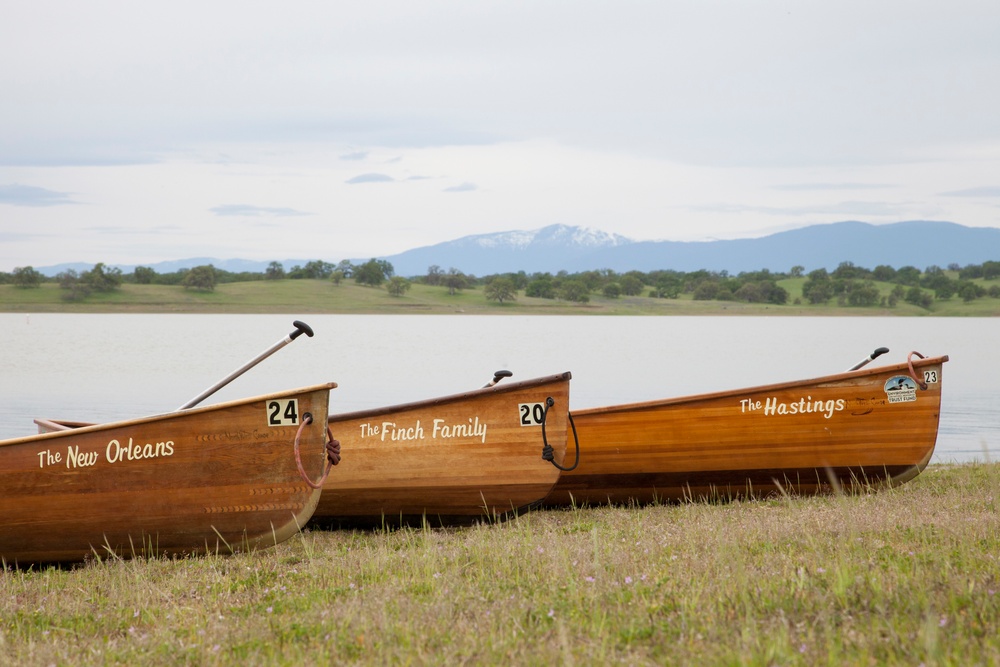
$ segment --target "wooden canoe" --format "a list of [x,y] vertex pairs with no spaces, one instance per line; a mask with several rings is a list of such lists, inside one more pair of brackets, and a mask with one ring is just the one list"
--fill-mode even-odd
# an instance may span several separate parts
[[580,466],[562,475],[544,505],[644,503],[659,500],[754,497],[775,493],[816,493],[858,484],[881,483],[900,484],[914,477],[928,464],[935,446],[940,413],[942,365],[949,357],[923,358],[912,352],[907,363],[841,373],[809,380],[665,400],[575,411],[571,413],[580,443]]
[[[37,420],[41,434],[0,441],[0,556],[6,564],[80,561],[92,556],[137,557],[240,551],[273,545],[295,534],[311,518],[322,489],[309,486],[323,475],[329,395],[334,382],[301,389],[126,421],[89,425]],[[306,424],[305,413],[312,415],[312,423]]]
[[340,441],[345,456],[337,468],[336,483],[326,483],[313,519],[323,526],[369,526],[411,524],[426,521],[432,525],[458,524],[500,518],[538,503],[549,493],[559,476],[559,470],[542,456],[544,447],[542,421],[546,399],[554,399],[545,417],[544,433],[555,463],[561,464],[566,453],[570,373],[490,386],[460,394],[406,404],[330,416],[329,424],[333,437]]

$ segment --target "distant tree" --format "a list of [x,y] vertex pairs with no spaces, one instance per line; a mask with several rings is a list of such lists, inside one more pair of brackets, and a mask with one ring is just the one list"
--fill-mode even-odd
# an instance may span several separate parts
[[810,272],[807,279],[803,285],[802,290],[803,297],[814,305],[826,303],[834,294],[834,287],[833,282],[825,268],[821,268]]
[[335,268],[333,264],[320,260],[314,260],[307,263],[303,269],[304,277],[311,279],[327,279]]
[[286,274],[282,264],[276,260],[269,263],[269,264],[265,272],[265,279],[270,280],[277,280],[285,278]]
[[790,273],[791,278],[797,278],[801,277],[804,273],[805,267],[800,265],[796,265],[791,268]]
[[556,288],[551,274],[541,274],[529,281],[525,288],[525,294],[527,297],[552,299],[556,299]]
[[440,266],[436,265],[431,265],[428,269],[425,279],[425,284],[432,286],[440,285],[444,276],[444,273]]
[[16,267],[12,273],[13,284],[17,287],[24,289],[40,287],[43,277],[43,275],[30,266],[24,267]]
[[353,277],[354,265],[348,260],[341,260],[337,265],[336,269],[342,272],[344,278],[349,278]]
[[402,296],[407,291],[411,288],[411,282],[405,278],[398,276],[394,276],[388,280],[387,290],[390,295],[398,297]]
[[933,302],[933,298],[931,294],[922,290],[919,286],[912,286],[906,291],[905,300],[906,302],[925,308],[930,308]]
[[214,291],[217,281],[216,269],[211,265],[204,265],[194,267],[187,272],[181,283],[185,289],[196,289],[204,291]]
[[459,291],[468,287],[469,279],[464,273],[455,268],[450,268],[448,272],[442,277],[440,284],[448,288],[449,295],[455,295]]
[[621,293],[627,296],[635,296],[641,294],[643,287],[643,281],[636,276],[628,273],[619,280],[619,284],[621,289]]
[[693,298],[696,300],[713,300],[717,298],[720,290],[720,286],[717,280],[709,279],[704,279],[697,283],[693,291]]
[[381,286],[388,277],[385,272],[383,266],[378,259],[373,258],[354,269],[354,279],[357,284],[375,287]]
[[900,268],[896,271],[895,282],[907,286],[911,286],[918,285],[921,275],[920,271],[915,267],[908,265]]
[[866,276],[868,272],[866,269],[855,266],[853,262],[847,261],[840,263],[836,269],[831,274],[832,277],[836,279],[853,279],[862,278]]
[[64,292],[62,298],[66,301],[81,301],[89,295],[90,289],[81,279],[80,275],[74,269],[69,269],[56,275],[56,279],[60,287]]
[[495,301],[501,304],[505,301],[512,301],[516,300],[517,289],[513,280],[506,277],[498,277],[488,282],[485,287],[484,292],[485,296],[488,301]]
[[620,297],[622,293],[622,288],[617,282],[612,282],[604,285],[602,292],[605,297],[612,299],[616,299]]
[[892,282],[896,276],[896,271],[893,267],[886,265],[878,265],[872,272],[872,277],[876,280],[886,282]]
[[113,291],[119,288],[123,280],[122,273],[120,269],[116,267],[107,267],[102,263],[98,263],[89,271],[84,273],[80,278],[91,290],[99,292],[108,292]]
[[878,305],[881,297],[880,291],[872,280],[853,282],[851,289],[846,293],[846,303],[851,306],[869,307]]
[[589,290],[583,281],[575,279],[571,279],[563,282],[559,291],[559,297],[564,300],[579,303],[586,303],[590,301]]
[[330,278],[335,285],[339,285],[345,277],[345,275],[342,270],[336,269],[331,273]]
[[662,272],[657,274],[653,280],[654,289],[650,291],[650,296],[657,298],[678,298],[684,289],[684,279],[682,275],[676,272]]
[[957,284],[956,289],[957,294],[967,303],[981,297],[987,296],[990,293],[985,288],[970,281],[962,281]]
[[137,284],[149,284],[153,283],[156,277],[156,271],[150,267],[138,266],[133,271],[133,281]]

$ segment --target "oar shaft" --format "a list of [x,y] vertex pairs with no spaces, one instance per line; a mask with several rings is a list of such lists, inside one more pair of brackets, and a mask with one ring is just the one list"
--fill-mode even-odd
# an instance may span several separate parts
[[292,342],[298,337],[304,333],[310,337],[314,335],[312,329],[303,322],[295,321],[296,330],[290,333],[255,358],[197,396],[178,408],[179,411],[188,409],[200,403],[208,397],[215,393],[277,351]]
[[857,370],[863,367],[879,356],[890,351],[885,347],[881,347],[876,349],[867,357],[849,369],[848,372]]

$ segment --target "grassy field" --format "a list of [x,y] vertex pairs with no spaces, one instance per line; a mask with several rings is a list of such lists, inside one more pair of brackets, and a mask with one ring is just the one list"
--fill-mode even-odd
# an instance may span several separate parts
[[[735,302],[692,300],[690,293],[677,299],[659,299],[646,296],[611,298],[593,294],[589,303],[582,304],[550,299],[529,298],[520,293],[516,301],[502,304],[487,302],[482,288],[468,289],[451,296],[444,287],[415,284],[405,295],[397,297],[388,294],[385,289],[359,286],[348,280],[338,285],[326,280],[294,280],[260,281],[219,284],[213,292],[187,290],[178,286],[125,284],[116,292],[91,294],[83,302],[68,302],[63,299],[64,292],[55,283],[43,283],[40,288],[22,289],[9,285],[0,285],[0,312],[260,313],[456,314],[527,315],[675,315],[954,316],[989,317],[1000,315],[1000,299],[986,297],[966,304],[958,297],[934,303],[929,310],[902,301],[894,308],[839,307],[835,304],[816,306],[794,303],[801,295],[804,278],[778,281],[790,294],[787,305],[750,304]],[[887,295],[893,286],[883,282],[879,288]]]
[[189,664],[313,664],[844,665],[897,664],[991,665],[1000,663],[1000,497],[1000,464],[935,465],[903,487],[843,496],[781,497],[758,501],[536,511],[503,523],[467,527],[358,531],[309,531],[277,547],[256,553],[171,560],[94,561],[73,569],[5,570],[0,577],[0,645],[4,663],[24,665]]

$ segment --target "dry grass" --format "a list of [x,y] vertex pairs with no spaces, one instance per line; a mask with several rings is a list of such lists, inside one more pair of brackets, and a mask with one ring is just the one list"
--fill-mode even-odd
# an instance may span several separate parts
[[92,562],[74,569],[7,570],[0,580],[0,651],[9,664],[463,664],[943,664],[997,664],[1000,660],[1000,524],[997,513],[1000,466],[991,464],[932,467],[904,487],[846,496],[786,498],[749,502],[538,511],[501,524],[369,532],[312,530],[278,547],[253,554],[186,559]]

